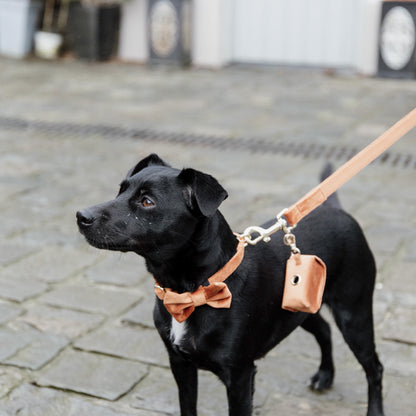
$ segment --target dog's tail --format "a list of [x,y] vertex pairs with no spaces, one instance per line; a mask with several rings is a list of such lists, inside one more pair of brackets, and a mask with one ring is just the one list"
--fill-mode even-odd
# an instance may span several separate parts
[[[336,192],[330,195],[325,203],[333,208],[342,209],[342,207],[340,201]],[[321,173],[321,182],[323,181],[331,175],[334,171],[333,165],[331,163],[327,163]]]

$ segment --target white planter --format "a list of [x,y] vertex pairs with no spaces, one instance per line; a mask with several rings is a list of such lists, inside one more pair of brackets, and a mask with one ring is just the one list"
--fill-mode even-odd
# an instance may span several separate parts
[[0,54],[16,58],[21,58],[28,54],[32,48],[34,34],[36,25],[41,8],[41,2],[34,0],[0,0]]
[[35,33],[35,52],[38,57],[46,59],[55,59],[58,57],[59,51],[63,41],[62,35],[54,33],[48,32],[39,31]]

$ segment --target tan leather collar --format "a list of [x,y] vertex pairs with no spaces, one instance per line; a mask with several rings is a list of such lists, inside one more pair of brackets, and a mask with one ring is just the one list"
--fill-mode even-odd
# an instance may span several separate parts
[[208,279],[209,286],[201,286],[194,292],[177,293],[168,288],[163,288],[156,281],[155,288],[155,292],[159,299],[163,300],[165,306],[169,313],[179,322],[183,322],[190,316],[197,306],[206,304],[215,308],[230,308],[231,304],[232,295],[224,281],[238,268],[242,261],[244,256],[245,241],[237,236],[239,241],[235,255],[218,271]]

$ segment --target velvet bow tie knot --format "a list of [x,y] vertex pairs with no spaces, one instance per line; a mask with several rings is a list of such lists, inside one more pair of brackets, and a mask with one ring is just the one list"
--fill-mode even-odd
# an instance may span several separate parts
[[162,300],[169,313],[179,322],[183,322],[190,316],[197,306],[201,306],[206,304],[214,308],[230,308],[232,295],[227,286],[224,282],[215,282],[207,286],[201,286],[194,292],[177,293],[169,289],[163,289],[156,285],[155,288],[156,295]]

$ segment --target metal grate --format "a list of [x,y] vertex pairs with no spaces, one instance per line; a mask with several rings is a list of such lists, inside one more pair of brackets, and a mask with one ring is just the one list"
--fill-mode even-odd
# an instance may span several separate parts
[[[96,124],[81,124],[62,122],[50,122],[33,120],[27,120],[16,118],[0,117],[0,128],[4,130],[33,131],[42,133],[76,136],[83,136],[96,135],[113,139],[128,138],[146,141],[153,141],[205,147],[224,150],[228,149],[246,151],[253,153],[269,153],[303,157],[308,159],[347,160],[356,154],[360,149],[353,147],[315,143],[311,142],[278,141],[274,142],[268,140],[256,138],[231,138],[206,135],[188,134],[173,132],[164,132],[151,129],[124,128],[115,126]],[[387,165],[400,168],[416,169],[416,155],[387,151],[372,163]]]

